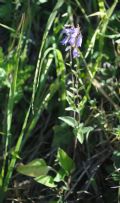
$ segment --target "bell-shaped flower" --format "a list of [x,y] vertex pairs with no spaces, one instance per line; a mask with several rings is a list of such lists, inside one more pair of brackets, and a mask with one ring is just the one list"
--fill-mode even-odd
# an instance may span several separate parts
[[65,37],[61,42],[62,45],[66,45],[67,44],[69,40],[68,36],[65,36]]
[[79,57],[80,55],[78,49],[75,47],[73,50],[73,58]]
[[82,37],[81,33],[80,33],[77,38],[76,43],[76,47],[81,47],[82,41]]
[[63,32],[62,30],[61,34],[65,34],[65,36],[63,40],[62,39],[61,44],[67,46],[65,50],[68,51],[70,49],[74,50],[73,51],[73,58],[79,57],[80,55],[78,49],[78,47],[81,47],[82,41],[82,35],[80,31],[80,27],[79,26],[75,28],[73,25],[72,27],[63,29]]

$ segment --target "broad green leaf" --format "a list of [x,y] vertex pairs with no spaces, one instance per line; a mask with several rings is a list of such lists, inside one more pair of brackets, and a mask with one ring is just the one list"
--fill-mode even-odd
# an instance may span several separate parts
[[39,183],[40,183],[48,187],[53,188],[57,186],[55,185],[53,177],[51,176],[41,175],[43,176],[40,176],[34,179],[36,181]]
[[75,127],[79,124],[77,122],[73,117],[67,116],[63,117],[59,117],[59,119],[63,121],[70,126],[74,128]]
[[57,173],[54,179],[55,182],[59,182],[63,181],[66,175],[66,173],[64,169],[63,171],[62,167]]
[[36,159],[32,161],[25,165],[21,164],[23,165],[20,164],[17,168],[17,171],[22,174],[25,175],[33,177],[37,177],[42,175],[46,175],[47,174],[49,170],[49,166],[47,166],[45,161],[42,159]]
[[65,151],[60,148],[59,147],[57,155],[57,159],[59,163],[59,164],[67,173],[68,174],[74,170],[75,168],[75,164],[73,160],[69,157]]
[[79,128],[77,131],[77,138],[82,145],[84,141],[84,135],[81,129]]
[[77,135],[77,138],[82,145],[83,143],[85,138],[88,140],[89,133],[93,130],[93,127],[84,127],[83,123],[81,123],[81,125],[80,123],[78,127],[74,129],[74,133],[76,137]]

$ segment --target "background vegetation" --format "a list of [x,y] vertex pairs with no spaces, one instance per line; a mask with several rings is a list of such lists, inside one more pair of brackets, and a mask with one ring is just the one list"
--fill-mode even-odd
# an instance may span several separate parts
[[[0,113],[0,202],[38,203],[69,203],[86,202],[115,203],[120,202],[120,142],[120,110],[119,106],[120,102],[120,86],[119,82],[120,76],[120,4],[119,0],[73,0],[57,0],[0,0]],[[80,25],[83,38],[82,46],[80,50],[80,57],[71,61],[69,53],[65,52],[64,48],[61,44],[61,32],[65,25]]]

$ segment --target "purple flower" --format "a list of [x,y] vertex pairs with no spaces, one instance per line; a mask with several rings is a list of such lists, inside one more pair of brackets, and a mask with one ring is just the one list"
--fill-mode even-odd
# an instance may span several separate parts
[[70,34],[74,33],[74,27],[70,27],[72,28],[68,28],[62,29],[64,30],[60,33],[63,34],[70,35]]
[[79,57],[80,55],[78,49],[75,47],[73,50],[73,58]]
[[74,46],[75,44],[75,39],[77,39],[73,36],[70,36],[69,41],[68,41],[71,46]]
[[69,39],[66,35],[65,37],[61,42],[62,45],[66,45],[68,43]]
[[62,30],[61,34],[65,34],[65,36],[63,40],[62,39],[61,44],[67,46],[65,50],[68,51],[69,49],[73,49],[73,58],[79,57],[80,55],[78,51],[78,47],[81,47],[82,41],[82,35],[80,31],[80,27],[79,26],[75,28],[73,25],[72,27],[63,29],[63,32]]
[[81,32],[77,38],[76,45],[77,47],[81,47],[82,41],[82,37]]

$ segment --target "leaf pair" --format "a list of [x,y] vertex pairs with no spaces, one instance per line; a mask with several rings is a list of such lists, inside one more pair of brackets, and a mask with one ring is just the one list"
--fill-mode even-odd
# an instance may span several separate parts
[[53,170],[56,171],[49,166],[48,167],[44,159],[36,159],[32,161],[25,165],[21,164],[17,167],[17,171],[22,174],[25,175],[32,177],[34,177],[34,180],[48,187],[52,188],[57,187],[56,182],[64,181],[65,176],[69,176],[70,173],[75,169],[75,165],[74,161],[70,158],[65,151],[59,148],[57,154],[57,159],[58,163],[61,168],[60,169],[57,173],[55,177],[48,175],[49,170]]
[[93,129],[93,127],[87,126],[89,127],[85,127],[83,123],[81,123],[79,124],[75,119],[75,118],[68,116],[64,116],[66,117],[59,117],[59,119],[63,121],[67,124],[73,128],[74,128],[74,131],[73,131],[78,140],[82,145],[86,136],[86,138],[87,140],[90,133]]

